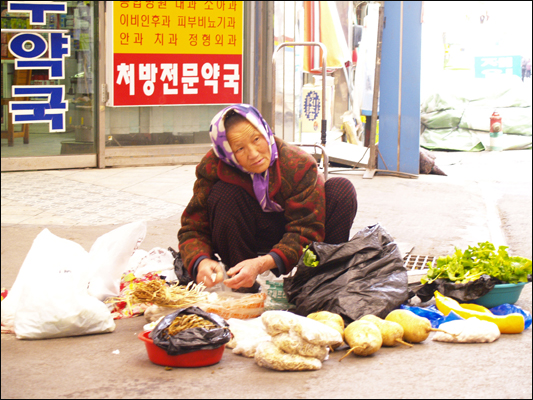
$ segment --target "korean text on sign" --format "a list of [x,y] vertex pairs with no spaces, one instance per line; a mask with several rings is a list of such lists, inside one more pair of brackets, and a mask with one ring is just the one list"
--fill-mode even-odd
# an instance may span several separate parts
[[[33,69],[42,70],[49,70],[49,79],[65,79],[65,57],[70,57],[70,36],[61,31],[48,33],[47,39],[36,29],[27,29],[12,37],[8,45],[10,51],[15,57],[15,70]],[[64,132],[66,127],[65,122],[65,114],[68,110],[68,104],[65,100],[65,85],[12,85],[12,97],[37,98],[43,100],[19,101],[10,101],[9,106],[9,111],[12,115],[14,124],[27,123],[39,123],[48,122],[50,132]],[[60,13],[65,14],[67,10],[66,2],[26,2],[8,1],[8,12],[28,13],[30,25],[46,25],[46,13]]]
[[180,2],[119,1],[112,4],[113,38],[113,106],[191,104],[218,104],[242,102],[243,2],[229,1],[207,2],[192,1]]
[[229,55],[218,56],[215,63],[212,55],[144,55],[144,59],[141,63],[135,55],[115,55],[115,70],[114,75],[115,95],[123,99],[124,105],[137,105],[140,99],[145,104],[205,104],[206,100],[223,104],[235,102],[241,98],[242,64],[239,56]]

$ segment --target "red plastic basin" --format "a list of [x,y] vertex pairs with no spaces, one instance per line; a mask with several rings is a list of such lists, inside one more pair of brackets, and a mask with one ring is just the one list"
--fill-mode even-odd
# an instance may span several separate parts
[[152,339],[149,337],[150,331],[143,331],[137,337],[145,343],[145,344],[149,359],[154,363],[160,365],[174,367],[199,367],[211,365],[218,363],[221,359],[225,348],[225,344],[215,349],[204,350],[200,350],[190,353],[172,356],[168,355],[167,352],[154,344]]

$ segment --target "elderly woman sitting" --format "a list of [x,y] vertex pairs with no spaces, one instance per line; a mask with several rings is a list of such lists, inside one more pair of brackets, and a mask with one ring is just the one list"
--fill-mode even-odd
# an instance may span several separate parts
[[304,151],[276,137],[258,111],[250,105],[240,104],[227,107],[218,113],[211,122],[210,135],[213,147],[197,166],[194,193],[181,218],[181,227],[178,233],[179,249],[185,266],[196,281],[211,287],[223,280],[223,273],[215,253],[226,267],[229,278],[223,281],[227,287],[240,291],[258,291],[256,276],[270,269],[277,276],[288,273],[297,263],[305,247],[313,241],[334,244],[346,242],[357,211],[357,202],[355,188],[346,178],[334,177],[325,182],[313,157]]

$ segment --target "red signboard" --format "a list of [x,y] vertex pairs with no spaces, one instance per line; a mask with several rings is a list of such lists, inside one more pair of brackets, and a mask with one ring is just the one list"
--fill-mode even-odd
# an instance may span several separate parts
[[113,73],[108,75],[108,85],[110,89],[110,106],[139,106],[213,104],[230,104],[242,102],[243,2],[230,1],[212,2],[157,2],[119,1],[108,3],[112,38],[108,41],[113,49],[108,54]]

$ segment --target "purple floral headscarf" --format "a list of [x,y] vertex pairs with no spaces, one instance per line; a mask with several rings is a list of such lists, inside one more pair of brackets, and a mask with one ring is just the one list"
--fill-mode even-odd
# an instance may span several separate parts
[[224,125],[224,119],[227,113],[232,110],[246,118],[265,138],[270,145],[271,157],[269,167],[272,166],[278,157],[278,152],[273,132],[272,131],[257,109],[250,105],[244,104],[236,104],[225,108],[216,115],[211,122],[210,135],[214,152],[223,162],[227,164],[251,175],[253,183],[254,192],[261,207],[265,212],[280,212],[284,210],[280,205],[271,200],[268,193],[269,173],[268,169],[262,174],[251,173],[244,168],[238,163],[227,139],[226,132]]

